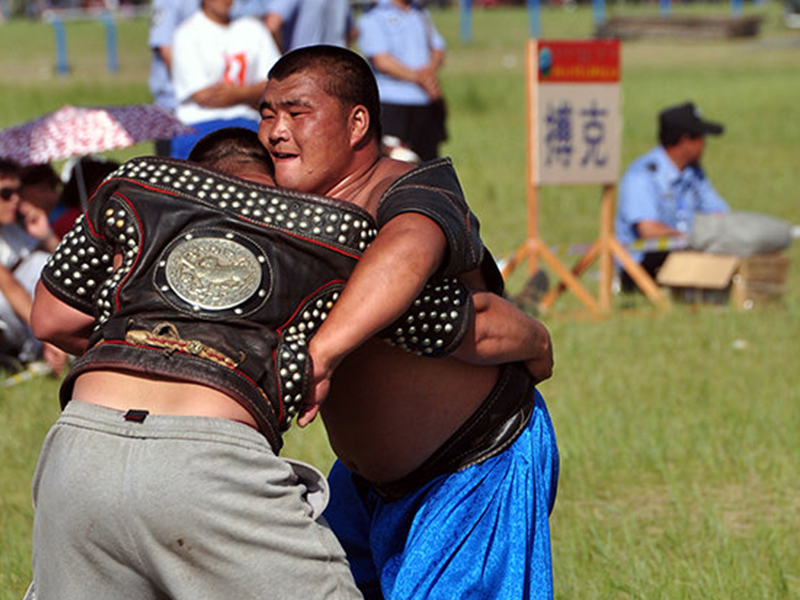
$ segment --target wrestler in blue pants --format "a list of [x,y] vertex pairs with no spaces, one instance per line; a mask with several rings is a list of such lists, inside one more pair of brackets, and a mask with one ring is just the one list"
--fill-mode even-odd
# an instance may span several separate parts
[[553,597],[549,518],[555,500],[559,466],[558,452],[553,428],[543,397],[535,391],[535,405],[529,423],[510,447],[497,456],[454,473],[440,476],[399,500],[385,502],[367,484],[358,481],[346,467],[337,461],[330,472],[331,502],[324,515],[345,549],[356,581],[367,598],[385,598],[389,600],[490,598],[494,600],[549,599]]

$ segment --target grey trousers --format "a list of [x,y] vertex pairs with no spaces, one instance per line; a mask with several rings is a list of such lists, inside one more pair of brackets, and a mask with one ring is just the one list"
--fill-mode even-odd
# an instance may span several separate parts
[[275,457],[264,437],[248,426],[221,418],[149,416],[142,422],[126,421],[122,412],[72,400],[44,441],[33,484],[34,505],[33,560],[35,595],[39,600],[144,600],[360,598],[341,547],[320,516],[327,501],[327,485],[322,474],[311,466]]

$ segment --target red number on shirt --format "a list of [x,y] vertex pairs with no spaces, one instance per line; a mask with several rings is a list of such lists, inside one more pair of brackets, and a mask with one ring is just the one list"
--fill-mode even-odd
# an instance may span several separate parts
[[238,53],[225,57],[225,68],[224,81],[227,83],[232,83],[241,86],[245,85],[245,78],[247,62],[247,58],[245,53]]

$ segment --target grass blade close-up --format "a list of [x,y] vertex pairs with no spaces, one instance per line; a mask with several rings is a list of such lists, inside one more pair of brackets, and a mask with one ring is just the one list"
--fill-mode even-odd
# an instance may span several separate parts
[[[594,320],[574,295],[564,294],[542,318],[552,333],[556,364],[553,377],[541,385],[557,432],[561,461],[558,496],[551,520],[555,594],[559,599],[800,599],[800,314],[800,240],[784,252],[791,262],[785,290],[779,302],[742,311],[730,305],[673,303],[669,310],[659,310],[643,298],[613,297],[610,314]],[[665,107],[693,99],[709,119],[725,124],[725,133],[708,140],[703,165],[717,190],[735,210],[760,212],[800,225],[800,31],[784,27],[781,4],[769,1],[745,5],[744,13],[762,17],[758,36],[728,39],[644,38],[622,42],[622,166],[656,145],[657,113]],[[454,162],[469,202],[481,220],[481,234],[497,258],[514,251],[526,238],[525,44],[530,30],[524,7],[475,8],[470,41],[462,41],[459,9],[434,10],[433,17],[449,46],[441,78],[448,105],[449,138],[442,149]],[[53,27],[18,19],[0,25],[0,129],[38,117],[61,106],[149,103],[147,18],[133,18],[117,21],[119,68],[115,74],[106,69],[105,31],[98,20],[66,23],[69,75],[57,75]],[[43,437],[58,415],[58,381],[44,376],[0,390],[0,600],[20,599],[29,583],[32,513],[30,486]],[[598,236],[601,186],[541,186],[538,196],[538,227],[543,240],[556,249],[590,243]],[[543,7],[540,26],[544,39],[589,39],[594,31],[590,4]],[[289,432],[284,452],[327,470],[333,459],[322,425]],[[727,3],[675,5],[672,14],[729,16]],[[621,3],[607,6],[607,16],[658,14],[658,5]],[[107,153],[117,161],[153,152],[152,142]],[[521,290],[526,275],[521,267],[506,282],[511,295]],[[598,279],[595,267],[581,277],[588,290],[596,295]],[[578,257],[562,254],[567,265]]]

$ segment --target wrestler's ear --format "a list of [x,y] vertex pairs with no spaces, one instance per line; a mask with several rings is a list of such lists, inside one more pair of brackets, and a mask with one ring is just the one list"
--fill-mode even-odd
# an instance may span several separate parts
[[368,133],[370,124],[370,117],[367,108],[363,105],[356,105],[351,109],[349,121],[351,130],[350,133],[350,142],[353,147],[359,146],[364,140]]

